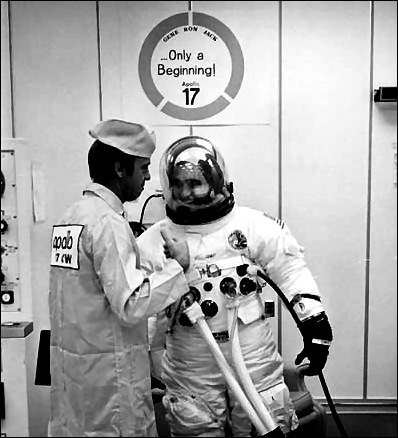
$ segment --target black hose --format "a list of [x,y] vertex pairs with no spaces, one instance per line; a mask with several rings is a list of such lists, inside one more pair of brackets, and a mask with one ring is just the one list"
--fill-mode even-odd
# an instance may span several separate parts
[[157,193],[150,195],[145,201],[142,207],[139,222],[139,224],[142,228],[143,224],[143,220],[145,212],[147,205],[152,198],[158,197],[162,197],[164,196],[160,193]]
[[321,371],[318,376],[323,390],[333,417],[337,426],[342,437],[347,438],[348,438],[348,436],[340,419],[336,410],[332,399],[329,391],[324,377],[322,371]]
[[[285,295],[275,283],[267,276],[258,269],[257,275],[267,282],[274,290],[281,299],[292,316],[301,334],[303,335],[302,323],[295,312]],[[319,379],[327,401],[334,420],[338,428],[340,433],[343,438],[349,438],[340,419],[336,410],[324,377],[322,371],[318,375]]]

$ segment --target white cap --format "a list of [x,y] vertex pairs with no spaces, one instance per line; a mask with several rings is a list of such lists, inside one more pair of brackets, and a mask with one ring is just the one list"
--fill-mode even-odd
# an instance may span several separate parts
[[150,158],[155,150],[155,134],[153,130],[143,125],[116,119],[110,119],[98,123],[93,129],[89,130],[89,135],[95,139],[100,141],[103,143],[116,148],[127,154],[141,157]]

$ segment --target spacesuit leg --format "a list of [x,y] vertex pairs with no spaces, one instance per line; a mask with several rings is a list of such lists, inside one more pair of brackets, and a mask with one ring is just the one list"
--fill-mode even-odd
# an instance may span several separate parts
[[[265,404],[272,413],[275,420],[284,434],[286,434],[298,427],[298,420],[291,402],[288,389],[284,383],[280,383],[274,387],[259,393]],[[234,398],[233,394],[229,394],[229,401],[230,411],[229,415],[231,428],[235,437],[251,437],[252,425],[246,414],[239,404]]]
[[259,393],[265,404],[270,410],[283,433],[285,434],[296,429],[299,424],[290,396],[289,391],[285,383],[280,383],[275,386]]
[[[166,386],[166,391],[162,401],[166,412],[166,419],[169,425],[172,437],[223,437],[226,418],[226,384],[225,379],[207,346],[202,340],[196,338],[196,342],[189,342],[167,350],[163,361],[162,380]],[[197,354],[184,355],[192,347]],[[176,350],[180,350],[175,357]]]
[[[268,409],[281,429],[285,434],[297,427],[298,421],[291,402],[288,389],[283,380],[283,362],[277,350],[277,347],[273,339],[272,332],[268,321],[261,319],[250,324],[239,324],[239,338],[241,350],[247,370],[256,389]],[[248,436],[248,430],[247,421],[244,413],[239,406],[232,405],[231,415],[232,429],[236,436]]]
[[176,437],[223,437],[226,417],[226,408],[225,389],[223,384],[210,388],[206,386],[207,390],[204,394],[194,385],[190,385],[189,388],[185,389],[177,385],[171,385],[170,380],[166,382],[167,389],[162,401],[166,411],[166,418],[170,428],[171,436]]
[[230,427],[233,433],[233,437],[250,437],[251,432],[253,427],[251,422],[246,412],[242,408],[240,404],[230,390],[228,393],[228,403],[229,409],[228,416]]

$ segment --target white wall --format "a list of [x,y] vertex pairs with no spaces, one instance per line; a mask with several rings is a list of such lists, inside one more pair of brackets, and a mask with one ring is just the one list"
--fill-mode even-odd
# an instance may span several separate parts
[[[239,202],[282,217],[305,248],[309,264],[319,284],[336,336],[324,374],[332,396],[342,401],[377,402],[396,399],[396,186],[393,181],[393,158],[392,143],[396,137],[396,105],[373,104],[373,89],[383,86],[396,86],[396,1],[386,1],[366,1],[254,2],[194,1],[194,10],[212,15],[228,25],[238,39],[245,57],[245,79],[239,94],[227,109],[210,119],[186,125],[159,112],[147,99],[138,81],[137,57],[145,36],[164,18],[188,9],[187,1],[151,2],[99,1],[99,22],[97,22],[96,1],[70,2],[12,1],[11,6],[11,51],[13,95],[13,113],[11,106],[8,35],[3,13],[6,3],[2,1],[2,136],[16,135],[32,141],[36,160],[42,163],[45,181],[46,221],[33,225],[32,252],[35,336],[48,326],[47,297],[51,225],[68,204],[78,198],[88,179],[86,153],[91,143],[87,130],[102,117],[120,117],[152,124],[156,128],[159,145],[152,164],[153,179],[140,201],[129,208],[133,219],[137,220],[144,198],[157,187],[157,163],[161,153],[171,141],[190,132],[207,136],[217,143],[225,156]],[[285,359],[293,358],[301,348],[301,340],[289,316],[283,311],[283,320],[274,327]],[[44,436],[48,412],[48,388],[37,388],[34,412],[36,436]],[[308,380],[316,397],[324,398],[316,378]],[[100,47],[97,40],[97,24],[100,31]]]
[[[370,3],[366,2],[282,2],[282,207],[283,217],[306,249],[307,259],[318,282],[333,328],[335,341],[331,349],[328,365],[324,373],[331,392],[335,397],[362,398],[363,379],[365,296],[367,183],[367,163],[369,143]],[[295,353],[292,332],[297,330],[289,323],[289,327],[284,333],[284,351],[292,358]],[[313,389],[319,397],[322,393],[317,379],[310,379]]]
[[[99,121],[99,94],[98,61],[95,1],[71,2],[14,1],[10,3],[12,80],[13,86],[13,114],[14,136],[26,139],[32,143],[32,158],[41,164],[44,177],[44,198],[46,214],[45,221],[33,224],[31,239],[31,248],[34,330],[31,336],[35,337],[37,346],[40,330],[49,328],[47,297],[48,292],[49,254],[52,225],[67,205],[78,198],[84,185],[88,182],[87,153],[90,144],[88,129]],[[49,404],[49,388],[36,386],[31,407],[32,436],[46,436]],[[5,112],[3,120],[3,108],[9,108],[7,102],[3,105],[3,80],[2,83],[2,135],[10,135],[10,128],[3,134],[3,121],[9,126],[10,115]],[[31,357],[30,370],[34,372],[37,357]],[[4,64],[3,55],[7,55],[2,46],[2,77]],[[7,2],[2,2],[2,11]]]

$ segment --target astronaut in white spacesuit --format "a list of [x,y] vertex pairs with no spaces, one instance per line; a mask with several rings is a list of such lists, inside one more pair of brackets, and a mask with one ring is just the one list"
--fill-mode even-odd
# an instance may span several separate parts
[[[175,141],[162,155],[160,163],[160,176],[167,217],[154,224],[138,238],[142,268],[152,272],[162,269],[168,255],[161,234],[162,228],[167,227],[176,238],[183,237],[188,241],[191,263],[186,275],[190,289],[200,305],[208,325],[227,361],[232,367],[231,346],[232,327],[236,327],[241,351],[247,370],[259,395],[284,434],[298,427],[298,422],[283,376],[283,363],[274,340],[269,322],[265,316],[263,293],[266,283],[253,273],[260,269],[277,285],[290,302],[302,324],[304,336],[304,348],[296,362],[301,362],[306,356],[309,360],[308,375],[318,375],[326,364],[332,336],[332,331],[322,303],[318,288],[305,262],[303,251],[284,223],[256,210],[236,205],[223,159],[216,147],[209,140],[196,136],[188,136]],[[163,400],[172,436],[223,436],[227,420],[235,436],[250,436],[252,423],[228,387],[224,377],[207,344],[184,311],[183,300],[169,306],[163,315],[158,315],[157,345],[162,346],[162,332],[166,333],[161,378],[167,388]]]

